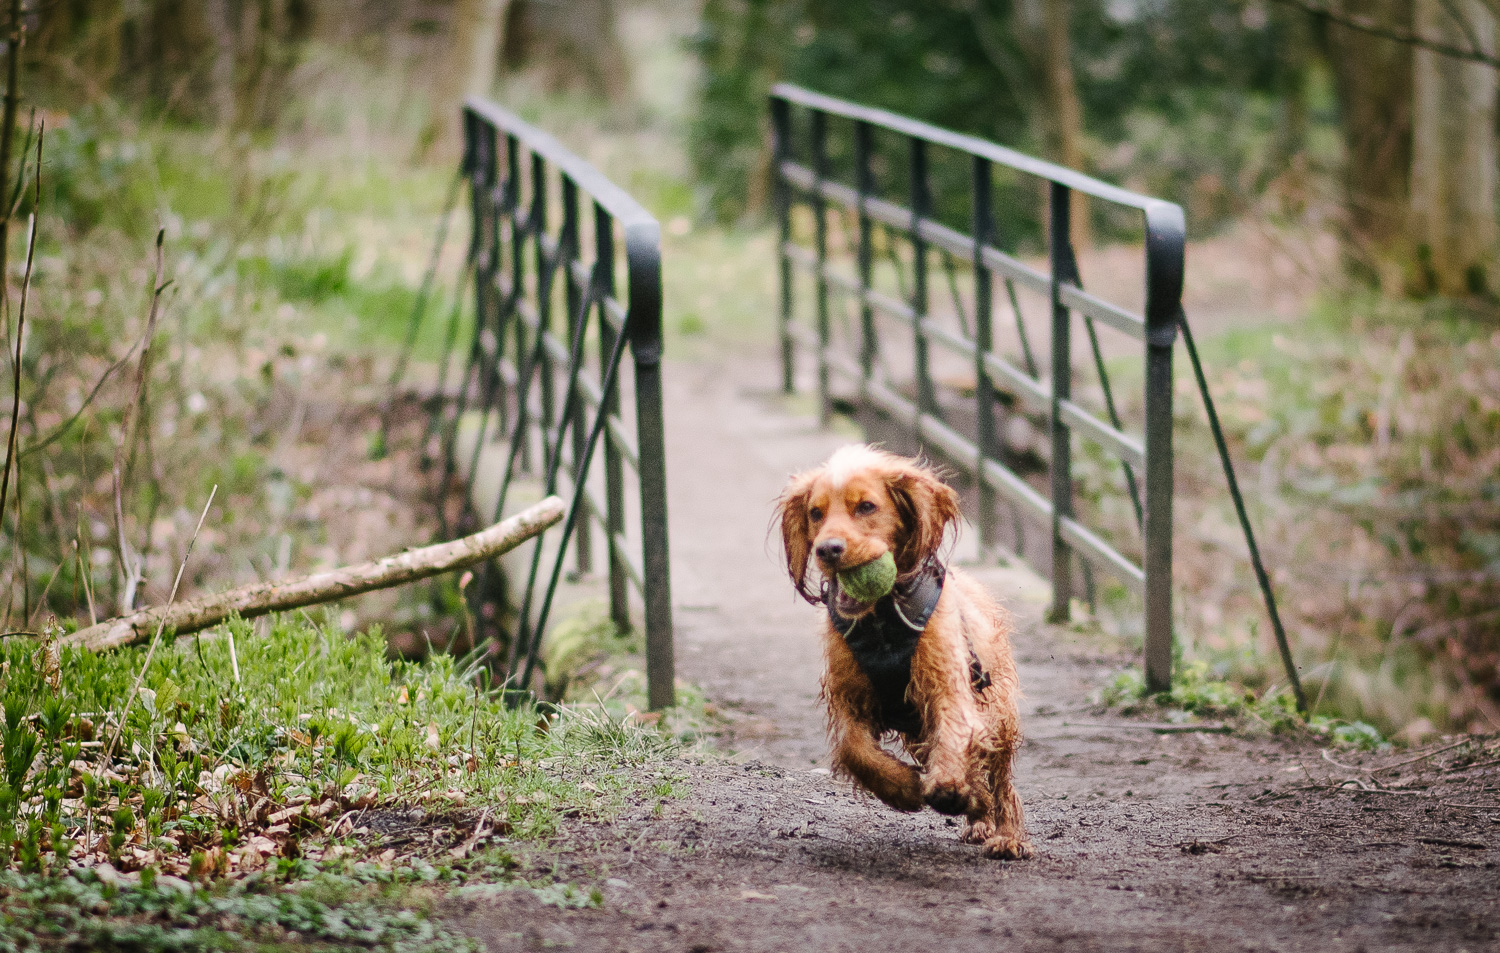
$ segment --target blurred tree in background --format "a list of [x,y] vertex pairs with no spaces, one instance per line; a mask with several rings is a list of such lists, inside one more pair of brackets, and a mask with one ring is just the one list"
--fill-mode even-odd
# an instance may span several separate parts
[[[1334,209],[1349,273],[1390,293],[1490,296],[1496,291],[1497,200],[1495,0],[779,0],[704,0],[692,44],[701,69],[688,146],[707,209],[730,220],[766,207],[765,92],[780,78],[996,140],[1185,204],[1196,235],[1226,226],[1253,209],[1267,217],[1302,215],[1311,204]],[[628,97],[632,74],[620,37],[618,0],[54,0],[26,5],[31,54],[47,89],[88,99],[114,93],[182,119],[246,130],[268,129],[281,118],[306,43],[319,41],[404,60],[431,106],[424,140],[454,142],[453,107],[467,94],[491,90],[498,76],[526,70],[551,90],[570,89],[617,103]],[[1091,224],[1080,202],[1075,236],[1087,244]]]

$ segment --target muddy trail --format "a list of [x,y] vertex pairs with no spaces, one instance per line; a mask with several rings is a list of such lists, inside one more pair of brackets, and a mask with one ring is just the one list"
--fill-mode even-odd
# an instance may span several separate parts
[[689,793],[656,813],[645,805],[606,824],[580,820],[523,859],[523,874],[600,887],[605,901],[594,909],[559,910],[524,892],[508,892],[451,910],[455,925],[484,940],[491,951],[556,949],[668,951],[927,950],[1349,950],[1500,951],[1500,743],[1375,753],[1321,750],[1310,742],[1198,732],[1168,732],[1100,710],[1091,700],[1108,674],[1131,660],[1107,656],[1088,638],[1041,622],[1047,586],[1023,568],[983,565],[961,544],[954,557],[993,589],[1014,614],[1026,736],[1016,779],[1038,856],[1025,862],[987,861],[957,839],[959,827],[939,814],[897,814],[829,775],[817,698],[817,610],[795,598],[767,537],[770,506],[789,472],[814,464],[857,435],[820,429],[772,394],[773,368],[755,363],[673,365],[667,378],[669,477],[679,674],[700,686],[729,719],[718,756],[681,765]]

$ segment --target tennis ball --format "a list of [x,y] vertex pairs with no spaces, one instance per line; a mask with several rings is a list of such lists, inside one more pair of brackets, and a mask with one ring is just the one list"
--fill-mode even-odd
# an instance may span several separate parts
[[893,555],[888,551],[877,559],[838,573],[838,581],[843,591],[856,600],[863,603],[873,602],[881,598],[891,591],[897,579],[897,571]]

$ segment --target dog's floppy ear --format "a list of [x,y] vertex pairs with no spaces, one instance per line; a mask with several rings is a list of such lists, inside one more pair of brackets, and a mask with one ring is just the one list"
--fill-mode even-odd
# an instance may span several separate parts
[[783,492],[776,505],[776,516],[780,522],[783,547],[788,573],[799,593],[810,602],[818,602],[817,593],[810,590],[807,575],[812,546],[808,512],[812,488],[817,475],[815,471],[794,477]]
[[958,521],[961,515],[958,494],[940,479],[933,470],[919,464],[902,461],[887,474],[887,487],[903,525],[895,547],[895,557],[899,571],[904,574],[917,568],[928,557],[936,553],[943,541],[949,525]]

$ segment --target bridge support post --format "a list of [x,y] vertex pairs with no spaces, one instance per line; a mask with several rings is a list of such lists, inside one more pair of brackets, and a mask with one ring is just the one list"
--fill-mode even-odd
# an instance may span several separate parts
[[827,269],[827,203],[822,191],[828,168],[827,149],[827,117],[819,111],[811,116],[811,146],[814,187],[811,201],[815,217],[815,249],[817,268],[814,278],[816,302],[816,330],[818,345],[816,357],[818,416],[820,426],[828,426],[832,413],[828,352],[831,334]]
[[1184,271],[1185,222],[1180,207],[1162,201],[1146,208],[1147,267],[1145,385],[1145,493],[1143,526],[1145,590],[1145,680],[1149,692],[1170,690],[1174,635],[1172,617],[1173,374],[1172,366]]
[[972,161],[973,208],[972,212],[975,328],[976,440],[978,451],[975,469],[979,503],[977,518],[981,548],[987,555],[997,544],[996,494],[986,478],[985,461],[998,457],[994,394],[986,360],[992,348],[992,274],[983,259],[983,246],[992,238],[993,222],[991,165],[986,158],[975,156]]
[[791,202],[790,187],[782,172],[782,166],[790,157],[791,118],[790,103],[784,100],[772,99],[771,112],[773,137],[774,187],[774,198],[778,223],[778,243],[777,252],[780,292],[779,334],[781,348],[782,392],[790,396],[794,391],[794,344],[790,327],[793,315],[792,263],[786,250],[791,238],[790,206]]
[[1072,549],[1062,533],[1063,519],[1072,517],[1071,431],[1062,414],[1062,402],[1071,399],[1071,312],[1061,301],[1061,285],[1071,278],[1073,260],[1070,237],[1070,189],[1061,183],[1052,182],[1049,189],[1050,231],[1049,257],[1051,290],[1051,471],[1052,603],[1048,615],[1049,622],[1064,622],[1069,619],[1073,590]]

